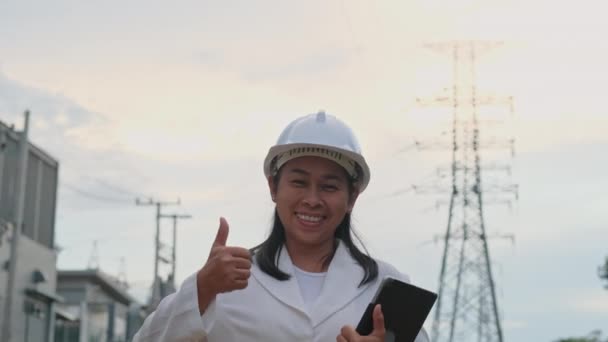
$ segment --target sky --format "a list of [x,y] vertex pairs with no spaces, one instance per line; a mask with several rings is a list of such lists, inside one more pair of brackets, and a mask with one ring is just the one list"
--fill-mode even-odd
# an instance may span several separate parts
[[[416,99],[440,96],[452,86],[452,60],[449,54],[429,48],[429,44],[459,41],[501,42],[477,54],[477,87],[481,95],[497,98],[514,96],[514,115],[498,105],[479,111],[479,117],[504,120],[502,125],[482,124],[482,137],[515,137],[515,155],[505,150],[482,152],[482,160],[510,165],[512,173],[483,173],[486,184],[519,184],[519,197],[510,208],[500,204],[484,206],[490,249],[506,341],[552,341],[561,337],[585,335],[597,328],[608,334],[608,295],[596,271],[608,253],[608,156],[608,121],[604,100],[608,71],[607,24],[603,2],[435,0],[387,1],[182,1],[171,4],[159,1],[0,1],[0,121],[22,127],[24,109],[31,110],[30,140],[60,162],[56,232],[59,269],[87,268],[96,241],[99,267],[109,274],[125,273],[134,297],[146,299],[153,273],[154,207],[135,206],[135,198],[180,201],[180,206],[165,206],[163,214],[192,214],[192,219],[178,222],[177,278],[179,282],[203,265],[222,215],[230,224],[229,244],[250,247],[260,242],[268,231],[273,208],[262,172],[262,160],[284,127],[295,117],[324,110],[348,123],[357,134],[372,171],[372,181],[354,209],[355,224],[371,254],[395,265],[421,287],[437,289],[442,245],[435,240],[446,232],[447,216],[448,193],[416,194],[410,186],[444,184],[436,169],[450,165],[449,151],[417,150],[413,143],[445,138],[451,112],[446,108],[417,105]],[[171,221],[162,221],[162,237],[169,242]],[[499,237],[513,234],[514,240]]]

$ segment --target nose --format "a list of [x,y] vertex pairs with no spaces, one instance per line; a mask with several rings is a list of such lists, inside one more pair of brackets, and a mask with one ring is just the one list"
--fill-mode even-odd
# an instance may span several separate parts
[[302,201],[304,205],[305,205],[311,208],[314,208],[322,206],[322,200],[319,193],[316,189],[312,188],[307,191]]

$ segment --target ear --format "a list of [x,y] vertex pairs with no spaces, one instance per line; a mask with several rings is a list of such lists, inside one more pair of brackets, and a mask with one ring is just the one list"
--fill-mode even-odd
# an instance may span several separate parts
[[273,180],[273,177],[271,176],[270,175],[267,179],[270,193],[272,201],[276,203],[276,192],[277,188]]

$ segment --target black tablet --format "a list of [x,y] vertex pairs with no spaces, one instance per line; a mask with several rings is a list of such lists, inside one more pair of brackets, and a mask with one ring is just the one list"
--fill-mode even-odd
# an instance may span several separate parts
[[386,330],[395,337],[395,342],[414,342],[434,304],[437,298],[437,294],[393,278],[385,278],[380,285],[372,301],[368,306],[359,323],[356,330],[361,335],[369,335],[373,329],[373,310],[376,304],[381,304],[382,310],[384,317]]

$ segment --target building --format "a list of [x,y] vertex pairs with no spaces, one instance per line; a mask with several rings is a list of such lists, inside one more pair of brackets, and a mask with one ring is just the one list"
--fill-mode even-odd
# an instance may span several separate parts
[[54,342],[59,342],[80,341],[79,331],[78,326],[79,324],[78,317],[61,308],[56,308],[55,328],[54,337]]
[[77,319],[72,321],[66,320],[57,325],[55,333],[56,342],[118,342],[129,341],[142,324],[144,317],[144,312],[127,292],[125,285],[120,283],[114,278],[96,269],[88,270],[59,271],[57,279],[57,292],[65,299],[63,303],[58,305],[58,309]]
[[[0,324],[5,341],[9,340],[6,334],[10,334],[10,341],[52,341],[54,336],[55,304],[62,299],[56,294],[56,267],[57,253],[55,249],[55,216],[59,162],[38,147],[28,142],[25,178],[25,188],[22,229],[19,237],[14,259],[10,258],[12,245],[10,241],[15,234],[15,223],[18,217],[17,202],[19,166],[20,134],[0,121]],[[8,293],[9,266],[14,261],[14,285],[12,293]],[[5,310],[10,307],[10,314],[5,316]],[[8,329],[3,331],[6,321]]]

